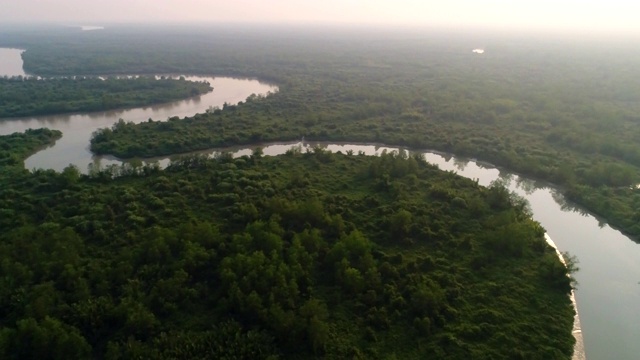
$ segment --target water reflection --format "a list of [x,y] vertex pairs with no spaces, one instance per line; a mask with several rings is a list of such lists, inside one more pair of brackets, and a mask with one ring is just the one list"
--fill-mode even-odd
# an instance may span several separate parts
[[592,216],[588,212],[579,206],[574,203],[567,200],[560,190],[553,188],[549,189],[549,190],[553,199],[559,206],[562,211],[567,212],[571,212],[579,214],[584,217]]
[[495,166],[489,163],[488,163],[481,161],[475,160],[475,162],[478,167],[482,169],[490,169],[495,167]]
[[531,179],[530,179],[518,176],[515,182],[517,187],[521,189],[526,193],[524,194],[530,195],[538,189],[543,187],[536,181]]
[[464,171],[468,163],[468,160],[454,158],[454,166],[460,171]]
[[510,173],[503,169],[499,169],[499,173],[498,177],[503,183],[506,187],[510,187],[511,184],[513,180],[514,176],[512,173]]

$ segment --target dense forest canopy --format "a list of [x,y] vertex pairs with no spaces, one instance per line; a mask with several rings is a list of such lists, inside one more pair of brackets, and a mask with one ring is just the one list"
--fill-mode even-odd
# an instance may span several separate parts
[[[640,88],[636,81],[640,54],[623,39],[605,42],[598,38],[547,38],[526,34],[469,33],[428,29],[417,30],[311,29],[215,27],[167,27],[163,28],[114,26],[99,32],[73,32],[7,31],[0,39],[0,44],[28,49],[23,55],[26,71],[46,75],[121,73],[184,73],[253,76],[279,84],[280,92],[274,95],[181,121],[121,125],[97,135],[91,146],[95,152],[123,157],[160,155],[226,145],[297,139],[374,142],[445,151],[481,159],[563,186],[567,197],[593,211],[634,237],[640,236],[640,192],[631,187],[639,182],[640,148],[636,140],[640,135]],[[487,51],[475,55],[471,50],[480,46]]]
[[121,108],[128,108],[168,102],[196,96],[214,90],[209,84],[202,82],[187,81],[182,77],[177,79],[163,78],[157,79],[153,76],[115,77],[100,78],[96,77],[49,78],[25,77],[21,76],[11,77],[0,77],[0,118],[45,115],[74,112],[88,112],[109,110]]
[[[570,267],[566,269],[543,237],[544,229],[531,219],[527,204],[498,183],[486,188],[403,152],[370,157],[359,154],[332,154],[317,148],[305,153],[294,148],[280,157],[263,157],[259,147],[249,156],[233,159],[228,153],[211,160],[196,156],[176,159],[166,170],[137,162],[100,169],[83,176],[72,165],[60,173],[49,170],[26,171],[19,163],[3,164],[13,175],[0,177],[0,270],[0,357],[8,359],[179,359],[378,358],[505,359],[524,358],[569,359],[574,341],[571,331],[574,311],[568,295],[571,289]],[[0,137],[0,146],[20,160],[58,134],[42,130]],[[14,146],[17,137],[22,140],[20,148]]]
[[[42,129],[0,137],[0,228],[2,284],[0,327],[0,358],[225,358],[569,358],[574,341],[570,333],[573,311],[568,298],[573,267],[564,268],[542,237],[543,229],[530,219],[526,204],[497,184],[486,189],[403,153],[374,157],[293,150],[279,158],[262,157],[260,152],[234,160],[226,153],[213,160],[190,156],[176,161],[166,170],[136,161],[121,166],[93,167],[87,176],[70,167],[59,173],[43,170],[30,173],[21,167],[22,159],[61,136],[59,132]],[[95,133],[90,147],[96,153],[129,157],[167,155],[214,147],[300,139],[383,143],[419,149],[434,149],[480,159],[559,185],[563,194],[638,239],[640,235],[640,144],[639,51],[625,39],[553,38],[528,34],[470,33],[434,30],[244,28],[228,26],[135,27],[113,26],[98,33],[46,28],[0,31],[0,46],[22,47],[26,72],[44,76],[95,76],[105,74],[191,74],[253,77],[277,84],[281,91],[183,119],[157,119],[136,125],[122,121]]]

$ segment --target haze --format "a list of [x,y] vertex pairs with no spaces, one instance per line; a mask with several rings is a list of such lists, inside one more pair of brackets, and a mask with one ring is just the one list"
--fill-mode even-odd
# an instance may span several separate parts
[[638,32],[637,15],[640,11],[640,4],[626,0],[590,1],[566,0],[561,1],[539,0],[508,1],[502,0],[445,0],[327,0],[323,1],[287,0],[130,0],[3,0],[0,22],[55,22],[70,25],[91,25],[116,22],[233,22],[266,23],[330,23],[364,25],[372,24],[438,26],[483,26],[503,28],[511,27],[554,30],[558,29],[585,30],[592,32]]

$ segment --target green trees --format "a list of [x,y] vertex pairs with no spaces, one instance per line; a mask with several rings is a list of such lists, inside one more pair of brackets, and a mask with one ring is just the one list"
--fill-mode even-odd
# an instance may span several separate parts
[[5,359],[83,359],[90,357],[91,351],[91,347],[82,336],[78,330],[57,320],[46,316],[42,321],[37,321],[33,318],[29,318],[18,321],[15,329],[3,329],[0,333],[0,341],[1,347],[0,352]]
[[[163,171],[143,167],[137,171],[108,170],[80,176],[72,166],[61,173],[19,171],[20,181],[1,176],[0,209],[13,215],[1,219],[4,231],[0,232],[0,354],[1,358],[162,358],[346,358],[423,358],[437,354],[489,354],[495,358],[512,358],[511,349],[522,347],[519,340],[509,336],[516,329],[533,327],[521,356],[536,357],[550,347],[568,359],[574,342],[570,332],[573,310],[565,292],[568,279],[554,252],[544,244],[541,231],[512,196],[501,197],[496,208],[492,191],[410,157],[388,154],[380,158],[314,152],[272,157],[182,158]],[[389,235],[401,232],[411,241],[397,241]],[[503,247],[505,238],[517,245],[516,251]],[[462,199],[467,206],[453,206],[453,199]],[[368,176],[370,169],[380,169],[378,177]],[[557,319],[552,324],[539,314]],[[293,174],[304,175],[292,183]],[[390,186],[379,186],[384,177]]]

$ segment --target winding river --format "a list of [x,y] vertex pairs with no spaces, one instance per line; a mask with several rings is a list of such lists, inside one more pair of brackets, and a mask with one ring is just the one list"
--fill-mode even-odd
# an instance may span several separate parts
[[[119,118],[137,123],[146,121],[150,118],[157,120],[165,120],[172,116],[184,117],[202,113],[211,107],[221,106],[225,103],[234,104],[244,100],[252,94],[263,95],[276,91],[278,87],[252,79],[245,79],[222,77],[211,77],[187,76],[186,80],[207,81],[215,89],[211,92],[184,100],[138,108],[114,110],[102,112],[31,117],[0,120],[0,135],[26,131],[26,129],[46,127],[62,131],[63,137],[53,145],[34,154],[24,162],[27,169],[46,168],[60,171],[70,164],[76,165],[83,172],[87,172],[89,163],[100,162],[103,166],[118,162],[108,158],[104,159],[91,153],[89,149],[89,141],[93,132],[98,129],[112,126]],[[25,75],[22,69],[21,49],[0,49],[0,76],[10,76]]]
[[[488,185],[497,178],[505,181],[511,190],[526,198],[530,203],[534,218],[544,226],[548,235],[561,251],[567,251],[578,258],[580,270],[575,276],[579,283],[575,295],[580,316],[581,334],[584,339],[584,347],[577,345],[575,359],[584,358],[585,352],[590,359],[637,359],[640,353],[640,341],[636,340],[640,331],[640,246],[579,207],[566,201],[559,191],[550,184],[529,179],[482,162],[429,151],[421,151],[429,162],[436,164],[442,169],[456,172],[463,176],[478,180],[481,185]],[[44,126],[61,130],[64,135],[56,144],[37,153],[26,161],[26,168],[51,168],[60,170],[71,163],[76,164],[81,170],[86,169],[88,164],[95,161],[110,163],[119,162],[113,158],[97,158],[88,151],[89,138],[94,129],[110,126],[120,118],[136,122],[145,121],[149,118],[159,120],[174,116],[187,116],[204,111],[210,107],[241,101],[252,93],[261,94],[277,90],[273,86],[253,80],[224,78],[191,78],[209,81],[216,88],[213,92],[200,97],[152,107],[79,115],[65,115],[7,120],[0,122],[0,135]],[[320,146],[332,151],[378,154],[384,150],[391,151],[401,149],[376,145],[313,143],[262,144],[264,155],[276,155],[284,153],[293,146],[309,147]],[[249,155],[255,146],[226,149],[236,156]],[[5,71],[16,66],[3,67],[4,61],[0,65],[0,74],[14,75]],[[158,158],[162,164],[169,163],[168,158]],[[213,154],[217,151],[210,150],[199,153]]]

